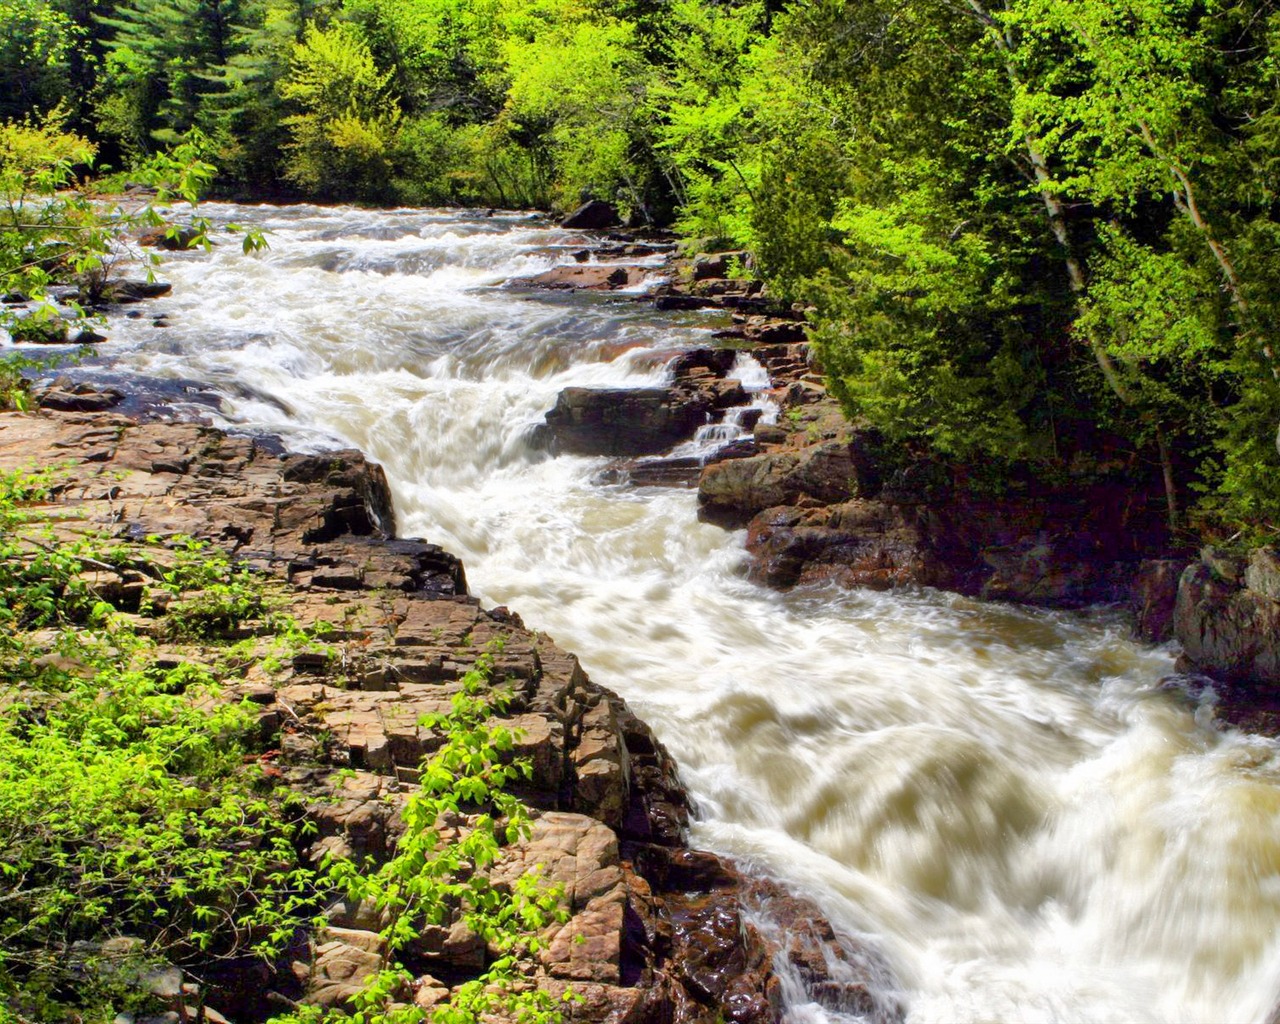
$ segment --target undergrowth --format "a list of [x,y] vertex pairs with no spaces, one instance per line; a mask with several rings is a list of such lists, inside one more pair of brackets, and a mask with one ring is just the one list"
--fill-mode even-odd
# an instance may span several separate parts
[[[65,507],[50,515],[58,472],[0,474],[0,781],[0,1023],[109,1022],[117,1011],[147,1001],[137,978],[158,964],[190,968],[218,959],[254,956],[274,962],[315,919],[318,908],[335,891],[372,902],[387,915],[386,958],[357,999],[353,1019],[360,1024],[463,1024],[500,1012],[514,1020],[558,1020],[557,1003],[528,979],[541,927],[564,916],[558,893],[529,872],[509,887],[490,883],[487,872],[508,844],[528,834],[529,814],[506,786],[531,772],[526,760],[512,758],[516,734],[493,718],[509,699],[492,684],[493,655],[486,651],[463,679],[449,712],[424,721],[443,734],[443,744],[422,765],[421,786],[404,809],[406,831],[393,857],[381,865],[336,859],[311,869],[297,851],[312,830],[299,798],[267,776],[257,756],[263,745],[257,709],[229,698],[224,688],[255,662],[271,672],[297,653],[329,650],[321,636],[293,621],[275,584],[216,549],[185,537],[126,544],[65,523]],[[411,978],[395,957],[424,925],[446,923],[459,915],[494,953],[488,966],[432,1011],[400,1002]],[[305,1008],[275,1024],[337,1019]]]

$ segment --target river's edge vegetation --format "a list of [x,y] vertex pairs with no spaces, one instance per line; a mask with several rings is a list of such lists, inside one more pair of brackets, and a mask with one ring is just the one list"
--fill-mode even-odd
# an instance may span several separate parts
[[1279,11],[1271,0],[1009,0],[1002,2],[811,0],[794,4],[353,0],[301,5],[288,0],[22,0],[3,9],[3,119],[65,125],[79,147],[53,154],[67,168],[98,146],[100,166],[142,167],[179,143],[220,168],[222,190],[276,190],[316,199],[568,209],[589,196],[613,201],[633,223],[673,224],[692,246],[745,246],[777,299],[808,305],[817,352],[848,415],[871,422],[906,450],[980,466],[996,488],[1012,469],[1064,481],[1118,457],[1163,479],[1172,531],[1266,542],[1280,525],[1280,393],[1276,349],[1280,232],[1277,209]]
[[[231,559],[225,551],[180,534],[127,542],[59,508],[54,496],[65,483],[57,469],[0,474],[0,754],[0,1022],[112,1021],[120,1011],[205,1016],[202,991],[182,978],[208,976],[217,964],[277,964],[314,927],[335,897],[362,902],[383,918],[381,957],[343,1011],[307,1005],[274,1020],[280,1024],[462,1022],[497,1013],[519,1021],[559,1021],[557,1003],[545,990],[523,983],[526,960],[540,948],[539,929],[566,919],[560,887],[542,883],[533,869],[498,887],[489,873],[508,845],[531,835],[530,811],[507,787],[533,774],[529,759],[512,754],[519,734],[499,718],[512,699],[493,669],[500,639],[460,679],[448,710],[423,717],[419,726],[440,736],[401,812],[403,833],[389,858],[304,857],[318,830],[301,793],[279,782],[278,735],[265,730],[258,705],[225,692],[249,672],[270,680],[301,658],[328,664],[341,657],[329,622],[300,627],[280,583]],[[403,1002],[415,980],[400,962],[402,951],[424,928],[459,919],[496,952],[466,982],[428,1009]]]

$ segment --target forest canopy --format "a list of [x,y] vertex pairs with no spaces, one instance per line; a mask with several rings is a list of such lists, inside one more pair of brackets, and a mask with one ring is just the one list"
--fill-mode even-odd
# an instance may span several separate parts
[[292,195],[327,200],[569,209],[587,197],[612,200],[634,224],[674,225],[692,248],[749,247],[774,297],[808,306],[816,351],[845,410],[909,450],[992,467],[1028,466],[1047,477],[1065,478],[1118,451],[1167,482],[1171,522],[1225,535],[1274,536],[1280,526],[1280,400],[1276,340],[1280,303],[1280,12],[1272,0],[750,0],[0,0],[0,121],[45,123],[50,114],[98,148],[100,162],[122,169],[180,142],[198,147],[230,195]]

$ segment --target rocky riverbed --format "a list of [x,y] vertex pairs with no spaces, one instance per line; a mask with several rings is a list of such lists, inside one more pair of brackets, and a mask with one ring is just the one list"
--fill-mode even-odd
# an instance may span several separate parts
[[[624,457],[665,450],[692,438],[700,426],[745,401],[733,369],[733,352],[747,352],[766,368],[781,415],[776,421],[745,424],[752,434],[697,458],[651,459],[621,463],[603,478],[642,485],[697,486],[701,518],[731,529],[746,527],[753,579],[780,588],[833,581],[851,587],[933,586],[987,599],[1061,608],[1118,603],[1133,611],[1135,635],[1154,643],[1177,639],[1183,651],[1180,669],[1215,681],[1225,697],[1221,712],[1234,723],[1274,733],[1280,723],[1274,689],[1280,685],[1280,550],[1262,547],[1241,556],[1208,548],[1193,554],[1168,531],[1160,482],[1124,452],[1102,453],[1073,468],[1066,480],[1050,485],[1028,473],[994,490],[966,470],[893,448],[876,431],[849,424],[830,395],[811,353],[800,314],[777,308],[755,282],[729,275],[747,260],[747,253],[716,253],[674,263],[654,302],[667,309],[718,307],[735,311],[731,327],[715,332],[724,348],[691,351],[671,364],[671,383],[661,390],[571,389],[562,393],[543,430],[552,449]],[[548,287],[574,287],[571,267]]]
[[[434,741],[401,727],[436,687],[453,685],[479,643],[499,633],[539,653],[511,715],[530,716],[552,659],[545,638],[465,597],[452,565],[379,540],[393,502],[400,534],[424,534],[465,555],[474,588],[561,638],[654,724],[700,806],[688,830],[703,845],[812,894],[832,928],[773,889],[769,917],[720,859],[673,869],[670,842],[657,839],[686,801],[662,796],[611,825],[588,764],[579,762],[594,690],[555,682],[583,726],[525,747],[543,759],[528,797],[546,812],[585,815],[618,838],[618,869],[644,879],[659,916],[624,911],[616,983],[550,945],[538,975],[550,987],[578,970],[599,1014],[725,1014],[724,999],[774,1016],[957,1019],[1261,1019],[1275,1003],[1268,949],[1280,911],[1266,867],[1275,831],[1270,741],[1218,726],[1205,678],[1175,672],[1169,649],[1131,643],[1116,605],[1132,601],[1152,638],[1203,605],[1246,627],[1270,608],[1267,552],[1239,559],[1169,549],[1157,493],[1130,485],[1122,456],[1078,468],[1099,487],[1076,495],[1028,478],[999,496],[841,420],[810,357],[798,311],[775,309],[732,253],[671,265],[653,240],[610,238],[596,245],[516,215],[478,218],[438,211],[221,210],[277,231],[269,254],[249,260],[227,250],[173,257],[174,294],[156,300],[153,320],[111,314],[101,363],[70,371],[51,406],[214,418],[301,445],[312,486],[328,487],[334,444],[356,446],[385,465],[384,500],[330,502],[333,527],[294,542],[317,556],[257,561],[289,577],[291,600],[331,627],[347,658],[342,671],[306,658],[268,679],[245,673],[289,741],[263,748],[267,766],[352,818],[324,823],[326,848],[382,851],[396,827],[388,806],[413,790],[413,750]],[[253,992],[340,999],[376,924],[362,908],[332,908],[329,926],[270,978],[254,974]],[[418,944],[417,989],[433,1000],[474,966],[447,967],[468,937],[435,934]],[[659,748],[621,726],[625,807],[653,789],[631,770]],[[1267,708],[1242,704],[1248,685],[1216,683],[1236,720],[1266,728]],[[1199,587],[1176,609],[1187,563],[1203,564]],[[275,466],[280,446],[264,439],[251,464]],[[448,615],[419,621],[423,588]],[[346,771],[365,789],[338,792],[332,771]],[[228,534],[222,541],[248,558],[259,545]],[[398,553],[395,567],[359,554],[375,548]],[[748,551],[716,525],[747,527]],[[1230,630],[1204,633],[1206,641],[1233,650]],[[314,973],[329,942],[339,966]],[[1047,611],[1103,600],[1112,610]],[[148,395],[172,398],[175,408],[147,410]],[[377,621],[361,623],[352,606],[377,607]],[[822,947],[829,933],[842,947],[843,964]],[[625,907],[651,905],[630,887]],[[1253,678],[1251,654],[1234,678]],[[302,480],[272,484],[293,496]]]

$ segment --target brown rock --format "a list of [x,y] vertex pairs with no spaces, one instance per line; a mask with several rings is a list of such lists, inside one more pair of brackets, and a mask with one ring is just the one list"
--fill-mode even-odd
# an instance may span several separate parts
[[1255,685],[1275,685],[1280,679],[1280,603],[1256,591],[1224,578],[1214,565],[1202,558],[1184,571],[1180,579],[1174,617],[1174,631],[1190,664],[1194,669],[1223,679]]
[[382,969],[382,939],[374,933],[339,929],[327,929],[331,936],[315,947],[313,963],[305,973],[298,971],[304,979],[306,988],[305,1002],[322,1008],[350,1009],[352,1000],[363,988],[367,979]]
[[174,225],[166,226],[145,232],[138,237],[138,244],[145,247],[153,247],[171,251],[189,250],[196,247],[201,236],[200,232],[193,228]]
[[1257,548],[1250,553],[1249,561],[1244,573],[1245,586],[1254,592],[1275,601],[1280,601],[1280,552],[1272,548]]
[[614,290],[639,286],[647,279],[650,272],[643,267],[605,264],[591,264],[589,265],[559,266],[531,277],[512,280],[509,284],[513,287],[558,290]]
[[752,264],[751,254],[746,249],[708,254],[704,253],[696,255],[692,264],[693,278],[698,281],[714,278],[726,278],[735,266],[747,268]]
[[574,387],[561,392],[553,409],[545,416],[551,447],[566,453],[586,455],[638,455],[659,453],[692,436],[709,418],[713,403],[699,393],[690,394],[667,388],[597,389]]
[[1173,638],[1173,620],[1180,578],[1186,562],[1176,559],[1151,559],[1140,563],[1134,576],[1131,588],[1130,605],[1135,615],[1137,636],[1150,642],[1164,642]]
[[599,230],[619,225],[621,221],[616,209],[612,204],[598,200],[592,200],[583,204],[561,221],[561,227],[576,230]]
[[824,504],[836,503],[856,496],[858,477],[848,442],[829,442],[796,451],[767,452],[754,457],[721,462],[707,467],[699,481],[699,517],[711,522],[732,527],[744,526],[753,516],[766,509],[794,503],[805,496]]

